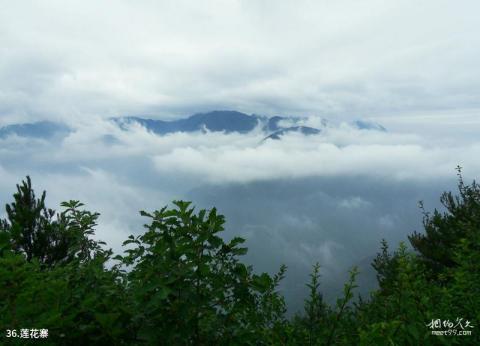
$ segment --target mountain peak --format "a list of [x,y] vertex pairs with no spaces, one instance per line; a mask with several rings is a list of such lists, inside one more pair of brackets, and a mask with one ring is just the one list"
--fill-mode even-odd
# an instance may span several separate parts
[[352,125],[358,129],[363,130],[373,130],[385,132],[387,131],[386,128],[379,124],[375,122],[363,120],[357,120],[353,122]]
[[300,133],[307,136],[311,135],[315,135],[321,133],[321,130],[314,128],[306,126],[291,126],[293,127],[284,128],[277,131],[264,138],[263,141],[266,141],[267,139],[280,140],[282,136],[288,133],[297,132],[295,133]]
[[[250,115],[241,112],[230,110],[215,110],[209,112],[197,113],[185,118],[169,121],[146,119],[138,117],[132,117],[120,118],[120,121],[113,119],[124,129],[123,119],[127,122],[135,122],[140,124],[150,131],[162,135],[175,132],[187,132],[206,131],[232,133],[232,132],[247,133],[253,130],[258,126],[265,132],[266,136],[264,140],[269,139],[279,139],[285,134],[291,132],[297,132],[306,135],[318,134],[324,129],[332,127],[326,119],[321,119],[318,128],[305,125],[309,119],[291,116],[279,116],[267,117],[254,114]],[[362,120],[358,120],[349,124],[358,130],[372,130],[386,132],[385,128],[379,124],[373,122]]]

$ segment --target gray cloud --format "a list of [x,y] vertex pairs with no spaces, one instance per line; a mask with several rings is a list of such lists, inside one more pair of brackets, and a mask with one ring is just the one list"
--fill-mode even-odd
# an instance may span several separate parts
[[[313,177],[293,180],[287,179],[257,182],[248,184],[208,185],[192,190],[188,195],[199,205],[205,207],[216,205],[227,217],[227,236],[240,235],[246,237],[249,250],[247,259],[257,270],[274,272],[282,262],[290,268],[283,288],[292,310],[300,306],[306,293],[305,283],[312,264],[318,261],[322,267],[322,289],[329,302],[337,297],[346,278],[348,269],[358,264],[362,273],[360,280],[362,293],[376,283],[370,264],[374,256],[379,251],[380,241],[383,237],[394,247],[401,241],[407,241],[407,235],[422,228],[420,211],[417,207],[417,201],[423,200],[429,209],[439,206],[438,199],[441,190],[454,186],[454,179],[427,182],[397,181],[364,177]],[[345,209],[341,202],[359,198],[370,203],[368,207]]]
[[[322,264],[323,285],[327,299],[333,299],[345,277],[347,269],[354,264],[361,264],[366,276],[371,275],[368,263],[377,250],[380,239],[385,238],[395,245],[415,229],[421,229],[421,215],[416,206],[417,201],[425,200],[428,208],[437,207],[439,192],[454,186],[454,167],[459,163],[465,167],[466,178],[479,175],[480,169],[476,161],[480,148],[475,138],[466,138],[453,146],[443,138],[434,139],[416,134],[359,130],[342,123],[329,127],[318,136],[287,135],[280,141],[260,142],[265,135],[258,131],[243,135],[236,133],[180,133],[158,136],[137,125],[122,130],[109,121],[98,119],[88,123],[78,122],[65,137],[55,137],[50,140],[10,136],[0,139],[0,203],[10,202],[15,183],[27,174],[31,175],[37,190],[47,189],[49,206],[58,206],[62,200],[79,199],[90,209],[102,213],[96,237],[104,240],[118,252],[122,250],[121,243],[129,234],[142,232],[143,219],[137,214],[140,209],[151,210],[158,209],[176,199],[192,200],[198,207],[210,208],[216,205],[227,218],[227,238],[237,235],[244,236],[250,249],[247,261],[262,271],[275,271],[282,262],[291,269],[283,288],[293,309],[301,304],[311,264],[318,261]],[[366,277],[363,288],[374,282]],[[316,119],[305,119],[306,124]]]
[[370,0],[359,3],[352,1],[300,1],[280,4],[272,1],[182,1],[101,3],[90,1],[73,1],[67,6],[61,1],[8,3],[0,15],[0,123],[6,123],[43,118],[83,118],[91,116],[106,117],[119,114],[152,114],[159,117],[169,117],[217,108],[232,108],[248,112],[314,114],[338,117],[377,115],[420,109],[478,108],[479,74],[477,59],[479,52],[477,12],[480,8],[475,0],[459,4],[447,1],[403,1],[385,2]]
[[[78,199],[102,214],[97,234],[118,252],[127,234],[142,232],[138,209],[156,210],[174,199],[191,199],[201,207],[217,206],[228,218],[226,237],[240,234],[248,238],[249,260],[259,270],[273,271],[283,262],[290,267],[284,288],[293,307],[301,304],[311,263],[321,261],[324,287],[331,299],[352,263],[367,267],[383,236],[394,244],[422,225],[416,202],[422,198],[430,208],[438,206],[438,193],[454,186],[454,166],[464,165],[467,180],[480,174],[478,134],[480,130],[478,95],[480,90],[478,2],[455,3],[450,1],[303,1],[289,2],[267,1],[123,1],[110,2],[60,1],[7,2],[0,13],[0,125],[47,119],[65,122],[74,130],[65,137],[50,140],[11,136],[0,139],[0,203],[10,202],[16,183],[29,173],[37,189],[47,189],[49,206],[58,206],[61,200]],[[140,114],[165,119],[207,110],[229,108],[251,113],[308,115],[304,125],[318,127],[322,117],[329,117],[339,126],[329,128],[319,136],[286,135],[282,141],[260,143],[264,135],[257,131],[247,135],[215,133],[156,136],[136,125],[123,132],[105,119],[117,115]],[[355,130],[341,121],[368,117],[388,127],[389,133]]]

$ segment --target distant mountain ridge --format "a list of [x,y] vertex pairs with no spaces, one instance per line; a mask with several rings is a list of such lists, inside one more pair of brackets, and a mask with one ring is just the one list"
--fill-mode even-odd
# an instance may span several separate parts
[[315,135],[321,133],[321,130],[315,128],[304,126],[294,126],[286,128],[285,128],[278,130],[264,138],[264,140],[271,139],[276,140],[280,140],[282,136],[288,133],[295,132],[300,133],[304,135]]
[[63,124],[55,122],[47,121],[40,121],[40,122],[20,124],[14,124],[6,126],[0,128],[0,138],[4,138],[11,135],[16,135],[20,137],[28,137],[46,139],[51,138],[57,135],[67,134],[70,130],[69,127]]
[[[160,135],[177,132],[188,132],[203,131],[233,133],[231,132],[246,133],[253,131],[256,127],[260,127],[266,134],[264,140],[271,139],[278,140],[287,133],[296,132],[306,135],[320,134],[321,130],[316,128],[296,125],[301,118],[275,116],[270,118],[253,114],[250,115],[236,111],[211,111],[213,112],[195,114],[187,118],[170,121],[155,120],[138,117],[128,117],[112,119],[116,122],[123,128],[128,124],[134,122],[143,126],[148,130]],[[290,123],[290,125],[282,125],[282,122]]]
[[[238,133],[245,134],[257,129],[264,132],[265,136],[263,140],[279,140],[288,133],[297,133],[308,136],[320,134],[331,125],[325,119],[321,120],[319,128],[305,125],[306,118],[283,116],[268,117],[254,114],[250,115],[238,111],[222,110],[217,110],[205,113],[198,113],[185,118],[169,121],[157,120],[135,116],[112,118],[111,121],[124,130],[128,130],[130,125],[137,124],[158,135],[164,135],[177,132],[213,132]],[[13,135],[46,139],[65,136],[72,130],[65,124],[47,121],[40,122],[8,125],[0,128],[0,139]],[[364,120],[357,120],[348,125],[360,130],[387,131],[382,125]]]
[[375,130],[385,132],[387,131],[386,128],[381,125],[377,123],[361,120],[357,120],[352,123],[356,128],[363,130]]
[[260,117],[253,115],[249,115],[235,111],[214,111],[206,113],[198,113],[186,118],[169,121],[155,120],[138,117],[133,117],[115,118],[113,120],[120,124],[124,122],[136,122],[151,131],[161,135],[176,132],[192,132],[206,130],[214,132],[220,131],[246,133],[252,131],[258,124]]
[[[205,131],[230,133],[234,132],[243,133],[248,133],[259,127],[264,131],[266,136],[264,140],[270,139],[277,140],[281,139],[285,134],[294,132],[306,135],[313,135],[320,134],[324,128],[329,126],[327,119],[321,119],[321,128],[306,126],[301,122],[305,119],[298,117],[291,117],[279,116],[267,117],[254,114],[250,115],[236,111],[214,111],[205,113],[198,113],[186,118],[169,121],[156,120],[139,117],[126,117],[112,119],[123,128],[127,125],[133,123],[139,124],[148,130],[160,135],[177,132],[186,132]],[[358,120],[350,123],[350,126],[362,130],[387,131],[382,125],[376,123],[363,120]]]

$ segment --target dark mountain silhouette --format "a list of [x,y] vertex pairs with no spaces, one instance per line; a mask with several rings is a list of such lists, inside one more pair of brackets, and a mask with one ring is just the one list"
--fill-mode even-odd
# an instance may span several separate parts
[[278,124],[283,120],[285,120],[285,117],[275,116],[271,118],[270,117],[266,126],[266,129],[271,132],[277,131],[283,128]]
[[15,124],[6,126],[0,128],[0,138],[4,138],[12,135],[16,135],[22,137],[31,137],[35,138],[48,139],[57,136],[66,135],[70,130],[66,125],[59,123],[48,121],[40,121],[40,122],[20,124]]
[[386,128],[379,124],[374,122],[367,121],[361,120],[357,120],[352,123],[353,126],[361,130],[373,130],[385,132],[387,131]]
[[[298,132],[306,135],[319,134],[321,130],[311,127],[297,125],[303,119],[296,117],[289,117],[275,116],[270,118],[253,114],[251,115],[235,111],[212,111],[212,112],[196,114],[186,118],[171,121],[167,121],[148,119],[140,117],[128,117],[112,119],[122,128],[127,130],[127,125],[134,122],[143,126],[148,130],[160,135],[177,132],[185,132],[206,131],[232,133],[232,132],[247,133],[253,130],[258,126],[268,135],[264,138],[279,139],[285,134],[291,132]],[[323,126],[326,126],[326,121],[322,121]]]
[[287,133],[293,132],[297,132],[302,134],[305,135],[313,135],[318,134],[322,131],[320,130],[315,128],[304,126],[294,126],[292,127],[284,128],[277,131],[264,138],[264,141],[268,139],[278,140],[282,139],[280,138]]
[[[321,121],[321,128],[304,126],[305,119],[297,117],[285,116],[275,116],[270,118],[254,114],[250,115],[236,111],[223,110],[204,113],[198,113],[188,117],[171,121],[157,120],[134,116],[115,118],[110,119],[126,132],[131,124],[136,123],[156,134],[161,135],[178,132],[194,132],[201,131],[205,132],[248,133],[257,128],[265,133],[264,141],[268,139],[279,140],[286,134],[294,132],[306,135],[315,135],[320,133],[326,128],[331,127],[325,119]],[[10,125],[0,128],[0,139],[13,135],[24,137],[47,139],[54,138],[61,138],[73,130],[64,124],[48,121]],[[349,124],[359,130],[387,131],[382,125],[373,122],[358,120]],[[104,139],[106,143],[113,143],[116,139],[111,135],[107,135]]]
[[246,133],[251,131],[258,125],[262,118],[255,115],[249,115],[235,111],[213,111],[206,113],[199,113],[183,119],[169,121],[155,120],[136,117],[131,117],[121,118],[117,121],[137,122],[152,132],[162,135],[175,132],[192,132],[206,130],[215,132],[219,131],[223,131],[227,133],[235,132]]

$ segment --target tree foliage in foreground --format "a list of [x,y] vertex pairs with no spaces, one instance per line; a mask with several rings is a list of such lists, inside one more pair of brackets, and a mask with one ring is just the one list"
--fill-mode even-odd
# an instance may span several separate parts
[[[173,207],[142,214],[148,220],[143,234],[129,237],[124,243],[125,254],[112,257],[112,251],[104,248],[105,244],[93,238],[98,214],[87,211],[79,201],[61,203],[62,210],[58,213],[45,207],[45,192],[37,199],[28,178],[19,185],[11,203],[6,205],[6,220],[0,220],[0,330],[3,334],[7,329],[36,328],[48,329],[49,337],[40,342],[47,345],[438,345],[480,345],[480,189],[476,183],[466,186],[460,175],[458,196],[446,192],[440,197],[446,211],[424,212],[425,233],[413,233],[409,238],[414,251],[403,244],[392,252],[384,240],[372,265],[377,272],[378,288],[366,297],[355,297],[357,269],[353,268],[336,303],[332,305],[325,304],[321,291],[320,263],[313,266],[303,312],[287,319],[284,299],[278,286],[286,274],[286,267],[281,265],[277,274],[255,273],[253,268],[242,263],[241,258],[247,251],[240,237],[227,242],[221,236],[225,219],[214,209],[196,211],[189,202],[175,201]],[[472,335],[460,336],[434,336],[428,324],[438,319],[459,324]],[[2,336],[1,343],[23,345],[29,340],[8,338]]]
[[165,345],[180,344],[201,344],[208,345],[224,343],[232,344],[255,343],[258,338],[273,342],[275,337],[275,329],[284,322],[285,307],[283,299],[276,290],[279,280],[283,277],[284,268],[273,278],[265,273],[259,275],[253,274],[252,269],[239,261],[238,257],[246,253],[247,249],[242,247],[243,239],[237,237],[227,243],[218,235],[223,229],[224,217],[217,214],[216,209],[195,213],[189,202],[175,201],[175,209],[164,208],[152,213],[141,212],[151,221],[145,226],[148,231],[137,237],[132,236],[124,244],[134,246],[126,251],[127,255],[118,257],[125,265],[133,267],[128,274],[128,289],[135,303],[133,320],[135,321],[138,339]]

